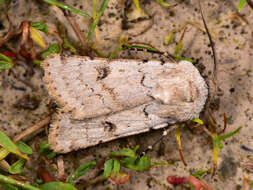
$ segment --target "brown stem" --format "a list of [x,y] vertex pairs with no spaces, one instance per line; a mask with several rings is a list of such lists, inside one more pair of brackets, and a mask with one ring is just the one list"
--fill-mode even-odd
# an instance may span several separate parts
[[178,147],[178,149],[181,160],[186,167],[187,165],[187,164],[185,160],[184,159],[183,152],[182,154],[182,149]]
[[97,184],[102,182],[106,180],[107,179],[103,176],[105,175],[101,175],[97,176],[97,177],[86,182],[85,183],[83,186],[84,187],[88,187],[88,186]]
[[55,181],[57,180],[53,177],[51,175],[44,167],[40,167],[38,170],[38,175],[41,180],[45,183]]
[[253,4],[252,0],[246,0],[249,6],[253,9]]
[[7,34],[3,37],[0,38],[0,47],[7,41],[12,37],[12,33],[13,27],[12,23],[9,18],[7,14],[6,16],[9,23],[9,28]]
[[43,127],[48,124],[49,124],[50,120],[50,116],[47,117],[41,121],[32,126],[29,127],[20,133],[15,136],[13,140],[15,142],[20,141],[22,138],[22,140],[26,140],[30,135],[33,135],[38,133],[42,131],[42,127]]
[[93,57],[94,57],[94,53],[93,51],[85,41],[85,37],[83,35],[79,26],[75,20],[70,14],[69,12],[65,11],[64,10],[64,14],[67,19],[72,27],[74,31],[81,43],[81,44],[85,51],[88,56]]

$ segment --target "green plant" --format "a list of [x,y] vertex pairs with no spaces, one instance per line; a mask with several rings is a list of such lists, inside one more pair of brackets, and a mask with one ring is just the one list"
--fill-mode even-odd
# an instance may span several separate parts
[[237,8],[239,12],[240,12],[246,3],[246,0],[240,0],[238,6],[238,8]]

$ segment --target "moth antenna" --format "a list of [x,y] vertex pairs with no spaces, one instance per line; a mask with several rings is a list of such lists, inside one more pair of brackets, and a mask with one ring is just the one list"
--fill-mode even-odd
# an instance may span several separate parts
[[140,156],[142,156],[146,155],[148,151],[152,150],[154,146],[160,142],[160,141],[172,131],[178,127],[177,125],[172,125],[174,126],[170,126],[168,129],[164,130],[162,134],[153,144],[148,146],[145,151],[142,152]]

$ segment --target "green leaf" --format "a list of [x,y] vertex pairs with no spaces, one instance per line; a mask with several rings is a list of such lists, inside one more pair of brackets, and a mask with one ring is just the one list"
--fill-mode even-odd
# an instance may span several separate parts
[[151,51],[156,51],[158,50],[152,47],[139,45],[129,44],[125,44],[124,43],[123,48],[129,48],[129,49],[133,48],[146,50]]
[[165,45],[169,45],[172,41],[174,38],[174,32],[169,32],[165,37],[165,43],[164,41]]
[[13,68],[14,64],[10,62],[2,61],[0,59],[0,70],[7,70]]
[[234,131],[225,135],[219,136],[218,137],[218,138],[220,141],[228,138],[233,136],[239,132],[242,128],[243,127],[240,127],[238,128]]
[[141,159],[137,161],[137,163],[133,169],[137,171],[143,171],[149,169],[151,165],[151,157],[149,156],[143,156],[140,158]]
[[50,145],[49,145],[48,141],[42,141],[39,145],[38,151],[39,155],[43,155],[42,154],[46,156],[48,159],[52,159],[56,156],[56,152],[54,152],[50,149]]
[[120,169],[120,161],[117,159],[113,159],[114,163],[113,161],[113,173],[115,174],[119,173]]
[[93,0],[93,18],[95,18],[97,14],[97,0]]
[[72,185],[68,183],[58,182],[50,182],[46,183],[42,185],[41,185],[38,187],[42,190],[77,190],[77,188],[76,188]]
[[22,153],[27,154],[32,154],[33,153],[32,148],[25,143],[21,141],[18,141],[16,144],[16,145]]
[[41,22],[35,22],[31,24],[33,28],[37,28],[36,29],[41,31],[47,34],[48,34],[48,27],[45,23]]
[[10,152],[23,158],[28,159],[28,157],[20,152],[17,146],[12,142],[10,138],[1,131],[0,132],[0,145],[6,149]]
[[[21,188],[25,190],[42,190],[38,188],[29,184],[25,183],[21,181],[18,181],[10,177],[0,174],[0,183],[3,184],[1,183],[7,184],[14,185]],[[52,190],[51,188],[50,190]]]
[[104,164],[104,177],[107,178],[111,175],[113,167],[114,161],[113,159],[111,159],[107,160]]
[[194,60],[190,58],[183,57],[179,56],[175,56],[175,60],[176,59],[180,61],[187,61],[192,63],[196,63],[196,60]]
[[246,0],[240,0],[239,4],[238,5],[238,11],[240,12],[245,4],[246,2]]
[[2,184],[3,190],[18,190],[18,188],[10,184]]
[[30,37],[36,44],[45,49],[47,47],[46,44],[46,43],[43,37],[39,31],[38,29],[37,31],[37,29],[33,27],[29,27]]
[[43,180],[39,179],[37,179],[34,181],[38,184],[43,184]]
[[77,169],[75,171],[68,179],[67,182],[73,185],[75,180],[79,178],[81,176],[85,174],[96,165],[96,162],[94,161],[90,161],[92,162],[87,162],[83,164]]
[[109,1],[110,0],[103,0],[103,2],[96,16],[91,25],[90,29],[86,38],[86,42],[87,44],[90,39],[92,35],[93,34],[98,22],[100,18],[103,14],[106,8]]
[[217,134],[213,134],[213,140],[215,144],[216,144],[219,149],[222,149],[223,147],[222,143],[220,142],[223,140],[233,136],[238,133],[241,129],[243,127],[240,127],[238,128],[234,131],[225,135],[219,136]]
[[121,36],[120,37],[120,38],[118,42],[118,44],[114,51],[110,54],[109,59],[113,59],[118,53],[119,51],[123,50],[123,47],[122,47],[126,42],[127,40],[125,36],[123,35]]
[[9,152],[10,153],[7,149],[3,148],[0,148],[0,161],[3,160],[7,155],[8,157]]
[[59,44],[51,44],[48,49],[45,50],[41,55],[42,58],[44,59],[48,56],[55,53],[60,53],[61,50],[59,46],[57,45]]
[[120,156],[132,157],[136,157],[136,151],[138,150],[139,146],[138,144],[134,149],[126,148],[121,149],[118,151],[114,152],[110,152],[109,155],[109,156],[122,157]]
[[149,156],[142,156],[141,158],[134,160],[133,158],[129,159],[128,157],[128,159],[124,159],[123,166],[130,169],[137,171],[143,171],[149,169],[151,166],[151,157]]
[[109,59],[113,59],[118,53],[120,51],[123,49],[121,45],[118,47],[110,54]]
[[77,51],[75,47],[69,43],[67,38],[64,38],[63,40],[62,47],[65,49],[69,49],[72,53],[76,53],[76,51]]
[[33,62],[35,64],[39,67],[41,66],[41,62],[43,61],[36,59],[34,59]]
[[48,151],[49,149],[50,151],[50,146],[48,142],[49,141],[43,141],[39,144],[38,148],[38,152],[40,155]]
[[4,61],[9,62],[13,62],[13,60],[7,56],[3,55],[5,54],[0,53],[0,59],[2,59]]
[[9,171],[8,172],[12,174],[20,174],[22,172],[25,161],[25,159],[21,158],[20,159],[10,166]]
[[50,151],[46,154],[47,159],[52,159],[56,156],[56,152]]
[[59,2],[54,0],[44,0],[44,2],[49,3],[49,4],[57,6],[64,9],[78,14],[88,18],[92,18],[90,15],[80,10],[74,8],[64,3]]
[[203,175],[208,172],[206,171],[208,170],[205,170],[201,169],[196,171],[192,174],[190,175],[192,175],[198,179],[200,179],[202,175]]
[[215,139],[214,137],[214,141],[218,148],[221,149],[223,148],[223,143],[222,145],[220,138],[219,140],[218,135]]
[[183,48],[183,42],[184,41],[180,40],[177,45],[174,53],[174,56],[178,56],[178,54],[180,54]]
[[124,167],[128,167],[128,165],[134,165],[137,158],[137,156],[135,157],[128,157],[121,159],[121,163]]
[[168,164],[167,162],[151,162],[151,166],[164,166]]
[[4,1],[5,0],[0,0],[0,6]]
[[204,123],[201,119],[197,118],[193,118],[192,121],[199,124],[203,125]]
[[142,12],[140,8],[139,0],[134,0],[135,5],[138,12],[141,14]]
[[163,0],[156,0],[156,2],[163,6],[167,8],[175,7],[177,4],[169,4]]

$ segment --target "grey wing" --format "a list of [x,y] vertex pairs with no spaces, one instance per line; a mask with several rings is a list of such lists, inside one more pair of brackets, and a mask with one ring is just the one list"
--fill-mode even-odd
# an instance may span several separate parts
[[49,137],[49,142],[54,151],[59,152],[66,153],[71,151],[96,145],[101,143],[110,141],[119,138],[123,137],[137,134],[149,131],[151,129],[156,129],[168,126],[168,123],[174,123],[175,121],[171,119],[167,118],[160,118],[155,115],[149,114],[144,110],[149,105],[149,103],[134,108],[129,110],[122,111],[106,116],[102,116],[92,119],[78,120],[71,118],[71,115],[67,113],[63,113],[55,115],[54,121],[51,125]]
[[[182,113],[182,109],[188,110],[189,114],[194,113],[195,115],[201,111],[205,102],[207,95],[207,88],[205,82],[195,67],[191,63],[185,62],[180,62],[179,64],[171,63],[162,64],[157,61],[149,61],[145,63],[137,60],[114,60],[110,62],[105,59],[91,59],[87,57],[66,57],[58,55],[54,55],[47,59],[43,64],[45,71],[45,75],[44,80],[49,93],[60,105],[66,111],[70,111],[73,117],[77,119],[92,118],[136,107],[149,102],[156,102],[157,104],[151,109],[162,117],[170,117],[172,112]],[[174,113],[175,117],[177,117],[177,113]]]
[[108,60],[102,59],[97,59],[91,60],[87,57],[63,57],[56,55],[47,59],[43,64],[45,71],[45,75],[44,79],[49,93],[64,109],[72,112],[73,117],[79,119],[90,118],[111,113],[114,112],[131,108],[148,102],[154,100],[149,96],[148,96],[150,89],[142,85],[141,82],[143,79],[144,75],[140,70],[141,66],[134,61],[130,61],[128,60],[124,62],[116,61],[108,62]]

